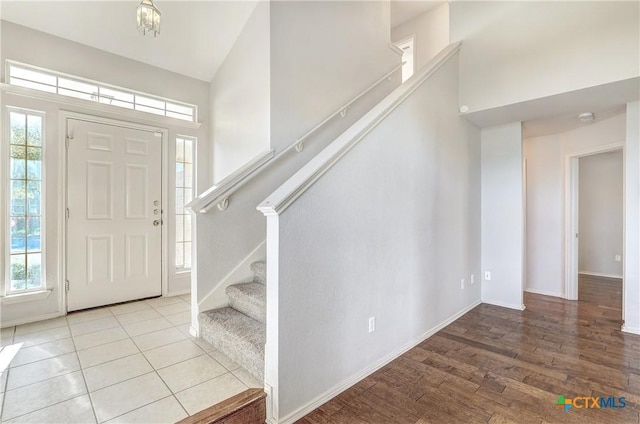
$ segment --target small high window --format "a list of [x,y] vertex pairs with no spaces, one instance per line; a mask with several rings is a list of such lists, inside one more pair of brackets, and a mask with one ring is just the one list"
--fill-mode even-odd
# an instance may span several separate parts
[[9,241],[8,256],[6,260],[9,285],[6,289],[7,294],[11,294],[42,289],[44,285],[44,214],[43,210],[44,200],[43,150],[44,146],[44,114],[16,109],[9,109],[9,118],[8,133],[5,140],[8,145],[10,154],[8,202],[8,225]]
[[402,67],[402,81],[403,83],[407,80],[413,75],[415,70],[414,63],[414,37],[410,37],[397,43],[398,47],[403,50],[402,61],[405,63]]

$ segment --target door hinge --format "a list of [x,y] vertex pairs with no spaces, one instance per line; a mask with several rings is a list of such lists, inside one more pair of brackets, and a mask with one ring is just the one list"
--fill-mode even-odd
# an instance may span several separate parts
[[68,222],[70,215],[70,213],[69,208],[66,208],[65,213],[65,218]]
[[69,280],[66,280],[65,283],[65,291],[68,292],[69,290]]
[[68,134],[65,138],[65,146],[67,150],[69,147],[70,141],[74,139],[74,137],[69,135]]

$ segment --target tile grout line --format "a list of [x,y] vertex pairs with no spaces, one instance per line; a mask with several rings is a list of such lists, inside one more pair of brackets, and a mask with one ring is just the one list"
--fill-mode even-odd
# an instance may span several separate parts
[[[2,399],[0,399],[0,422],[2,422],[5,411],[4,403],[5,401],[7,390],[8,392],[7,387],[10,370],[9,366],[6,370],[7,375],[5,377],[4,376],[5,380],[4,386],[5,384],[4,390],[2,394]],[[14,334],[15,332],[15,326],[14,328]],[[13,342],[13,337],[12,339],[12,344]]]
[[[84,383],[87,396],[89,400],[92,412],[94,418],[96,423],[98,423],[97,415],[94,406],[92,397],[87,384],[86,379],[84,372],[84,368],[80,359],[75,341],[72,334],[72,342],[74,346],[74,350],[80,367],[80,371]],[[71,333],[71,327],[70,330]]]
[[188,416],[191,416],[184,406],[177,397],[173,391],[168,385],[165,381],[160,374],[150,362],[144,353],[143,356],[147,362],[152,368],[158,377],[169,391],[169,392],[173,398],[177,401],[180,406]]
[[[101,424],[118,418],[128,414],[135,411],[139,410],[154,403],[167,399],[171,397],[176,397],[172,394],[169,395],[164,397],[157,400],[135,408],[131,410],[114,417],[113,417],[108,420],[102,422],[98,422],[98,424]],[[184,410],[184,409],[177,399],[176,400],[183,410]],[[190,415],[185,411],[183,412],[186,412],[188,417]]]
[[[78,361],[79,369],[61,374],[42,380],[23,386],[12,389],[13,390],[21,389],[53,379],[62,376],[74,373],[75,372],[80,372],[83,376],[83,380],[85,384],[85,388],[86,392],[52,404],[42,407],[21,415],[11,418],[13,420],[22,416],[37,412],[47,408],[67,401],[84,395],[88,396],[91,403],[91,401],[82,370],[81,364],[75,348],[75,344],[72,337],[71,338],[74,348],[74,352],[70,352],[66,354],[76,353],[76,357]],[[8,374],[7,376],[7,381],[5,389],[5,396],[8,391],[7,389],[8,381]],[[3,416],[5,410],[3,404]],[[69,327],[68,320],[67,322],[67,327]],[[42,360],[31,363],[40,362]],[[61,326],[56,328],[62,328]],[[70,327],[69,331],[71,335]],[[93,411],[93,405],[92,407],[92,413]],[[46,358],[45,360],[50,358]],[[94,414],[95,417],[95,411]]]
[[[169,327],[157,329],[132,336],[117,317],[127,314],[116,315],[109,307],[99,308],[95,310],[106,309],[110,312],[103,316],[73,324],[65,317],[66,325],[31,332],[24,335],[67,327],[70,337],[42,342],[28,347],[34,347],[48,343],[60,342],[70,339],[74,349],[72,352],[57,354],[53,356],[26,363],[18,366],[34,364],[38,362],[74,353],[78,362],[79,370],[71,371],[20,387],[23,388],[76,372],[81,372],[85,388],[85,393],[60,401],[21,415],[22,416],[33,413],[84,395],[88,396],[94,419],[99,422],[93,401],[92,394],[100,390],[146,375],[153,373],[161,380],[170,394],[157,400],[133,409],[110,419],[111,420],[159,401],[172,397],[176,400],[185,413],[190,416],[185,407],[175,395],[225,375],[231,375],[240,382],[243,387],[250,387],[234,373],[242,367],[237,367],[233,370],[226,366],[215,357],[212,353],[219,353],[227,357],[223,353],[213,350],[209,351],[195,342],[196,338],[182,331],[181,328],[189,323],[174,323],[166,317],[188,312],[188,310],[175,312],[168,314],[161,314],[153,305],[143,301],[147,308],[130,313],[142,312],[148,310],[154,310],[159,316],[138,321],[131,321],[131,323],[150,321],[155,319],[162,318],[169,323]],[[160,374],[159,371],[197,358],[201,358],[206,355],[222,368],[226,372],[185,388],[176,393],[174,393]],[[85,373],[88,369],[140,354],[151,368],[149,372],[108,385],[94,391],[89,391]],[[134,353],[87,367],[80,363],[79,352],[112,343],[129,339],[139,351]],[[187,339],[202,352],[197,355],[157,369],[151,364],[145,353],[174,344],[183,342]],[[122,329],[126,337],[118,340],[89,347],[79,350],[76,344],[76,337],[114,329]],[[156,346],[143,352],[133,338],[164,331],[171,329],[177,330],[185,338]],[[88,323],[112,317],[116,319],[117,325],[113,327],[87,332],[76,336],[71,332],[72,326]],[[190,307],[190,303],[178,297],[179,301],[156,307],[161,308],[173,305],[185,304]],[[4,404],[6,394],[9,390],[4,390],[0,405]],[[14,341],[18,326],[14,326],[12,341]],[[6,375],[8,383],[9,367]]]
[[[74,347],[74,351],[67,352],[58,354],[52,356],[39,359],[29,362],[25,362],[25,363],[13,366],[8,366],[10,367],[6,369],[13,368],[17,368],[28,365],[34,364],[41,361],[50,359],[73,353],[75,350],[75,344]],[[49,343],[62,342],[67,340],[71,340],[73,345],[73,338],[71,337],[70,337],[62,339],[56,340],[50,342],[42,343],[45,344]],[[23,349],[27,349],[34,348],[40,346],[42,346],[42,344],[38,345],[30,346],[26,348]]]
[[[81,366],[81,371],[95,367],[103,365],[133,356],[140,354],[151,367],[151,371],[145,373],[137,376],[131,377],[109,385],[105,386],[93,391],[89,391],[87,386],[88,393],[93,393],[106,388],[146,375],[156,372],[161,380],[166,384],[162,378],[159,374],[158,371],[190,360],[204,356],[208,356],[227,371],[219,376],[229,373],[232,373],[232,371],[227,369],[226,367],[214,358],[209,355],[208,352],[204,351],[203,349],[196,345],[200,349],[204,352],[197,356],[185,359],[163,367],[157,369],[153,366],[145,355],[145,351],[141,351],[125,356],[118,358],[113,359],[108,361],[85,368]],[[146,352],[153,350],[158,348],[167,346],[187,340],[186,338],[182,340],[178,341],[152,349],[147,350]],[[167,386],[168,390],[173,394],[175,393]],[[210,379],[205,381],[210,381]],[[220,377],[218,376],[213,378]]]
[[60,404],[80,397],[85,396],[89,397],[87,393],[83,393],[81,394],[75,395],[67,399],[53,403],[47,406],[28,412],[27,413],[18,415],[11,418],[9,419],[12,421],[17,419],[43,410]]

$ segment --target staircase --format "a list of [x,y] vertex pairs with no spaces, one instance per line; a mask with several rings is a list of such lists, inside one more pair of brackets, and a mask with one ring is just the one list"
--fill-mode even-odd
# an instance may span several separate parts
[[258,261],[250,265],[254,276],[253,282],[240,283],[227,287],[226,293],[229,298],[229,306],[203,312],[198,315],[201,337],[248,371],[260,381],[264,381],[264,356],[266,311],[265,304],[266,295],[265,280],[265,261]]

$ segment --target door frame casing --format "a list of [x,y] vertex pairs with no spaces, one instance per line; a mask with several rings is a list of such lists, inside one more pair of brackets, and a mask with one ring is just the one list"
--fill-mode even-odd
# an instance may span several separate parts
[[58,198],[63,199],[62,208],[59,214],[58,231],[58,243],[60,280],[60,291],[59,300],[60,310],[63,314],[67,314],[67,293],[65,288],[67,279],[67,229],[66,210],[68,206],[67,191],[67,156],[66,141],[68,120],[72,119],[150,132],[161,133],[161,192],[162,200],[161,204],[163,212],[162,216],[163,224],[161,230],[161,296],[165,296],[168,291],[168,280],[169,276],[168,263],[168,226],[169,220],[164,212],[169,212],[168,201],[168,178],[169,164],[168,157],[169,133],[168,129],[81,113],[63,110],[59,110],[59,142],[58,185]]
[[[575,233],[579,234],[578,228],[579,222],[578,194],[579,188],[579,159],[582,157],[603,153],[622,150],[624,156],[625,148],[624,142],[599,146],[565,155],[565,197],[564,201],[565,221],[564,239],[565,243],[565,275],[564,298],[570,300],[578,300],[578,272],[579,238],[575,237]],[[624,288],[625,281],[623,268],[622,307],[622,319],[624,320],[625,313],[624,304],[625,293]],[[623,221],[623,236],[625,232],[626,223]],[[625,202],[624,189],[623,191],[623,211]],[[623,244],[623,259],[625,254]]]

